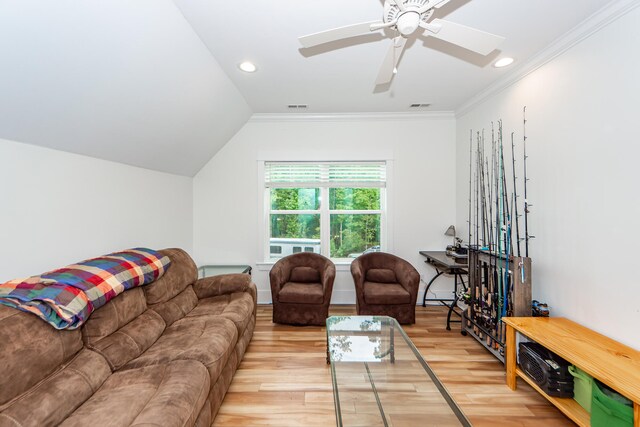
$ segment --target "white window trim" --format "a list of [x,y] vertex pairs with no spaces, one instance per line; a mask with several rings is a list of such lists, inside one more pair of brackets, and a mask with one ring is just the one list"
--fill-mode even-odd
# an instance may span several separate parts
[[[259,271],[268,271],[277,260],[268,259],[269,249],[269,242],[267,238],[270,225],[270,200],[266,195],[268,190],[265,186],[265,163],[272,161],[285,161],[289,162],[304,161],[311,161],[307,159],[299,159],[289,158],[285,160],[266,157],[257,161],[258,197],[258,204],[260,208],[258,214],[258,237],[259,241],[256,265]],[[381,200],[380,210],[370,211],[350,211],[336,210],[329,213],[381,213],[381,247],[383,251],[393,253],[393,201],[393,158],[385,159],[344,159],[318,160],[317,163],[337,161],[353,162],[384,161],[386,165],[386,186],[382,189],[385,193]],[[348,271],[353,259],[341,258],[332,259],[338,271]],[[328,236],[321,235],[321,241],[329,241],[330,226],[323,223],[320,230]],[[322,248],[322,254],[328,257],[329,248]],[[321,220],[329,222],[329,215],[321,215]],[[296,215],[302,212],[316,213],[320,211],[296,211]],[[328,188],[321,188],[321,191],[327,189],[327,197],[322,200],[328,200]],[[326,205],[328,210],[328,204],[322,203],[321,208]],[[291,213],[291,211],[280,211],[284,213]]]

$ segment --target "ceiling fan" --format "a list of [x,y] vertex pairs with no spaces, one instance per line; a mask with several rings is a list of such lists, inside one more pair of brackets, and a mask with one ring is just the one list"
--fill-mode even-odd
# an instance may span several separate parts
[[398,63],[408,38],[420,30],[425,35],[434,37],[486,56],[495,49],[504,41],[503,37],[459,24],[437,18],[429,22],[435,10],[447,4],[450,0],[385,0],[383,17],[381,21],[374,21],[355,24],[320,32],[300,37],[299,41],[305,49],[322,44],[356,36],[370,32],[386,29],[390,29],[396,32],[393,42],[385,58],[376,80],[377,85],[389,83],[397,71]]

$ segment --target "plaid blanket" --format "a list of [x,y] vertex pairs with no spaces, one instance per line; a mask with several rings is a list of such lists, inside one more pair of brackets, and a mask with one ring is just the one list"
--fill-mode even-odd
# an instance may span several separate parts
[[43,274],[25,279],[13,280],[0,285],[0,303],[17,309],[35,314],[57,329],[77,329],[86,321],[92,312],[127,289],[150,283],[162,276],[170,264],[169,258],[161,255],[156,251],[144,248],[136,248],[91,259]]

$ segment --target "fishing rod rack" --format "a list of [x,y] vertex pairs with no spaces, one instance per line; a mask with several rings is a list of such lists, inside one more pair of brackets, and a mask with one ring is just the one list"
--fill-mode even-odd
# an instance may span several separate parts
[[[526,317],[532,315],[531,262],[529,255],[529,241],[535,237],[529,234],[528,217],[531,205],[527,198],[527,162],[526,105],[523,109],[522,161],[523,177],[518,182],[517,173],[515,131],[510,133],[510,160],[505,156],[502,119],[497,121],[497,133],[492,121],[490,141],[486,141],[484,129],[475,133],[471,129],[469,143],[468,268],[468,292],[461,297],[466,307],[463,311],[461,331],[463,335],[470,334],[499,359],[504,362],[504,351],[506,336],[506,326],[501,319],[505,317]],[[524,233],[521,234],[520,217],[524,217]],[[521,201],[520,194],[525,197]]]
[[[506,316],[525,317],[531,316],[532,295],[531,290],[531,258],[525,257],[510,256],[508,264],[506,256],[502,255],[492,254],[485,250],[470,248],[468,260],[469,264],[468,269],[469,276],[467,309],[463,312],[461,334],[472,336],[500,360],[504,363],[504,348],[506,327],[499,319],[504,316],[499,315],[503,305],[504,298],[498,300],[501,293],[497,290],[504,282],[508,282]],[[508,275],[509,280],[500,280]]]

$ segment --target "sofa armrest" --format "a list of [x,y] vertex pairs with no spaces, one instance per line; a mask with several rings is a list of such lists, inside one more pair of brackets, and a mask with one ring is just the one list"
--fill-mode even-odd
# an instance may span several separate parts
[[194,283],[193,288],[198,298],[201,299],[239,292],[251,292],[251,286],[252,284],[254,289],[256,287],[252,283],[250,274],[225,274],[199,279]]

